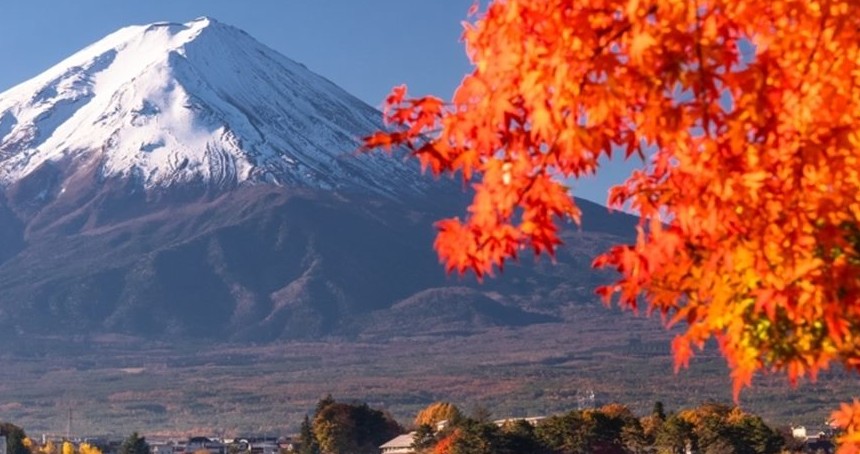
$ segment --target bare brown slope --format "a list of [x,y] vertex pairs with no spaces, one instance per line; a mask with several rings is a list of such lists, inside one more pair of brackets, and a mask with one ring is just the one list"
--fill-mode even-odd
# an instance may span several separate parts
[[[65,190],[51,189],[52,171],[48,168],[36,176],[40,181],[26,180],[8,193],[11,231],[9,245],[17,234],[20,245],[0,267],[0,324],[5,331],[32,334],[55,333],[56,325],[73,323],[77,331],[114,332],[157,338],[165,336],[258,341],[358,334],[401,312],[412,313],[416,307],[400,305],[388,316],[370,313],[387,310],[401,301],[434,288],[433,300],[462,301],[463,294],[445,288],[466,286],[476,288],[470,311],[480,309],[481,293],[493,295],[503,306],[558,316],[570,301],[591,300],[592,287],[601,277],[589,269],[590,255],[610,240],[617,240],[618,224],[609,220],[606,209],[585,204],[595,228],[569,234],[570,247],[560,252],[558,266],[528,260],[507,270],[505,278],[478,285],[470,278],[445,277],[432,250],[433,220],[462,209],[462,198],[441,189],[433,200],[411,197],[398,201],[359,194],[345,194],[263,185],[241,187],[220,193],[201,187],[172,188],[158,193],[144,193],[127,182],[104,182],[98,187],[66,183]],[[485,312],[465,329],[547,321],[535,314],[516,317],[502,309]],[[422,329],[433,330],[451,322],[443,317],[421,322]],[[48,194],[28,187],[49,187]],[[629,217],[613,216],[628,225]]]

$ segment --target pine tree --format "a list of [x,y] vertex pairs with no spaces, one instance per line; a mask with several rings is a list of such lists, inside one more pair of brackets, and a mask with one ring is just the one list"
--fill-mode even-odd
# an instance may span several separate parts
[[150,454],[150,448],[145,438],[140,436],[137,432],[134,432],[123,442],[117,454]]
[[666,417],[664,405],[661,401],[655,401],[652,411],[652,415],[662,421],[665,421]]
[[8,454],[29,454],[29,450],[24,445],[24,441],[26,435],[23,429],[11,423],[0,422],[0,436],[5,436],[7,440],[7,450]]
[[320,454],[320,450],[318,442],[314,435],[309,417],[306,414],[305,416],[300,429],[300,441],[301,446],[298,454]]

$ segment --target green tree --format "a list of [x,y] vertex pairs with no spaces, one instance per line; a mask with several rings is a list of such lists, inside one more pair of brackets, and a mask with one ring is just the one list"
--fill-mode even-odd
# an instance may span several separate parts
[[320,450],[318,442],[314,435],[310,419],[306,413],[300,429],[300,437],[299,435],[300,447],[299,454],[320,454]]
[[451,446],[450,454],[507,454],[510,452],[505,449],[502,440],[501,431],[499,427],[492,423],[469,418],[463,419],[458,427],[459,431],[459,435]]
[[427,452],[437,443],[434,427],[429,424],[422,424],[417,427],[413,437],[413,441],[412,448],[420,453]]
[[561,453],[565,454],[581,452],[584,447],[575,432],[575,428],[581,426],[583,422],[581,416],[580,412],[574,411],[563,415],[556,415],[545,419],[539,423],[535,429],[535,434],[540,443],[548,448],[555,453]]
[[583,412],[583,420],[584,424],[578,430],[580,438],[585,448],[584,452],[593,453],[623,453],[622,434],[622,430],[624,426],[624,419],[619,416],[610,416],[600,410],[589,410]]
[[538,439],[553,452],[563,454],[589,454],[597,452],[605,453],[622,452],[621,439],[621,433],[623,425],[618,418],[608,416],[599,410],[589,410],[587,411],[573,411],[565,415],[548,418],[538,425],[536,432]]
[[118,454],[150,454],[150,448],[145,438],[140,436],[137,432],[133,432],[129,437],[125,439],[119,449]]
[[648,452],[648,448],[652,445],[651,441],[645,436],[644,431],[639,420],[634,418],[634,419],[625,422],[625,424],[622,428],[621,439],[622,444],[629,452],[637,454],[641,453]]
[[655,445],[659,448],[661,453],[677,454],[681,454],[685,452],[688,445],[694,445],[696,440],[692,424],[677,415],[672,415],[662,425],[658,431],[655,438]]
[[737,446],[743,444],[742,440],[738,440],[738,435],[734,429],[725,418],[715,414],[709,414],[697,421],[694,427],[694,431],[696,435],[697,446],[704,454],[739,454]]
[[602,406],[599,412],[605,417],[605,421],[602,426],[595,429],[605,433],[600,436],[606,440],[606,449],[617,450],[622,447],[627,452],[639,453],[643,451],[649,444],[646,439],[643,428],[640,422],[629,408],[625,405],[617,403],[612,403]]
[[693,446],[696,450],[705,454],[764,454],[781,452],[784,442],[781,436],[775,431],[766,425],[760,417],[743,412],[740,408],[730,406],[716,402],[707,402],[698,407],[680,412],[679,416],[692,425],[693,433]]
[[661,401],[655,401],[651,414],[662,421],[666,421],[666,416],[665,412],[664,405]]
[[742,444],[737,451],[740,454],[766,453],[780,453],[785,445],[785,440],[778,431],[766,425],[760,416],[745,414],[734,426],[734,432],[736,439],[742,441]]
[[655,445],[656,436],[665,421],[652,414],[641,418],[640,421],[640,425],[642,429],[646,444],[651,445]]
[[315,415],[312,426],[314,435],[319,444],[320,451],[325,454],[377,454],[379,445],[402,432],[401,427],[387,414],[381,411],[373,409],[364,404],[353,404],[341,403],[333,401],[319,407],[319,412]]
[[0,422],[0,436],[6,436],[8,454],[29,454],[29,451],[24,444],[24,440],[26,437],[24,430],[20,427],[8,422]]
[[539,454],[549,452],[537,439],[534,426],[525,420],[518,420],[505,423],[501,428],[501,443],[503,451],[511,453],[522,453]]

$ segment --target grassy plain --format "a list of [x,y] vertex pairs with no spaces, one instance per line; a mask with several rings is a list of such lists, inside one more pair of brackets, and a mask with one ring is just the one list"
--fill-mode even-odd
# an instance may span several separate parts
[[[694,359],[691,368],[674,375],[668,346],[671,335],[664,331],[657,320],[640,318],[594,305],[570,306],[566,322],[468,332],[434,332],[415,337],[332,339],[321,342],[295,342],[261,345],[212,345],[189,343],[175,345],[107,335],[81,337],[77,343],[40,337],[0,349],[0,418],[22,425],[32,434],[65,433],[69,407],[72,411],[72,431],[77,434],[126,434],[136,430],[151,435],[287,433],[296,431],[303,415],[312,411],[318,399],[330,392],[339,400],[357,399],[389,411],[400,421],[407,424],[418,410],[434,400],[448,400],[466,409],[480,404],[498,417],[545,415],[569,410],[589,401],[582,398],[593,390],[596,404],[621,401],[642,414],[658,399],[671,409],[712,399],[731,401],[727,370],[715,349],[708,349]],[[856,389],[857,377],[827,372],[815,384],[805,383],[792,390],[782,377],[758,377],[754,388],[743,393],[740,404],[775,424],[820,424],[839,401],[850,398]]]

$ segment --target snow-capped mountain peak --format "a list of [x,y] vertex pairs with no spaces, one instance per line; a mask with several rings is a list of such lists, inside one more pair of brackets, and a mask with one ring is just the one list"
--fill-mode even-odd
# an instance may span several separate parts
[[205,17],[183,24],[164,22],[124,28],[87,47],[34,78],[0,94],[0,185],[7,185],[26,177],[47,162],[67,162],[67,173],[89,172],[98,178],[131,177],[147,188],[194,182],[227,187],[248,182],[265,182],[321,188],[348,188],[391,193],[404,186],[416,187],[415,169],[382,156],[357,156],[358,138],[380,127],[380,113],[325,79],[258,42],[241,30]]

